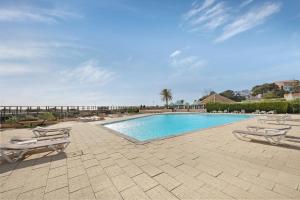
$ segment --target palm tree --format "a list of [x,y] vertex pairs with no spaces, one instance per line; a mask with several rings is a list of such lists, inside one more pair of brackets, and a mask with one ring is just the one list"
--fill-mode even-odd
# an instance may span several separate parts
[[172,96],[171,90],[169,89],[163,89],[160,93],[162,101],[165,101],[166,103],[167,108],[168,107],[168,103],[171,99],[172,100],[173,97]]

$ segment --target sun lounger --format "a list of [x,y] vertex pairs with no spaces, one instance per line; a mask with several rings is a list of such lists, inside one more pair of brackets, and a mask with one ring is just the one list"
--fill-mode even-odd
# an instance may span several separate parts
[[37,128],[33,129],[33,133],[35,136],[36,137],[42,137],[48,135],[48,133],[54,133],[54,135],[59,134],[65,134],[69,136],[70,134],[71,129],[70,127],[58,128],[49,128],[35,127]]
[[283,122],[287,119],[286,118],[285,116],[278,116],[274,115],[268,116],[269,115],[265,115],[261,117],[259,119],[258,117],[258,122],[263,123],[269,122],[271,121],[275,122],[274,121],[278,123],[279,124],[285,123]]
[[272,144],[276,145],[279,144],[282,139],[284,139],[289,129],[282,130],[278,129],[268,128],[262,128],[258,130],[253,129],[247,130],[236,130],[232,132],[234,135],[236,137],[241,140],[244,140],[248,141],[252,139],[247,136],[258,136],[263,137],[269,142]]
[[39,141],[35,139],[31,140],[24,141],[16,143],[12,143],[2,144],[0,146],[1,157],[5,159],[7,161],[11,163],[15,162],[23,158],[27,154],[33,153],[38,150],[43,151],[55,151],[59,153],[63,151],[68,146],[70,142],[69,139],[63,139],[49,140],[45,140]]
[[64,138],[68,138],[70,136],[67,134],[57,134],[53,135],[47,135],[39,137],[23,137],[15,136],[10,139],[11,144],[12,143],[16,143],[24,141],[36,140],[38,141],[47,140],[60,139]]
[[78,119],[83,122],[88,122],[102,120],[106,119],[102,116],[101,117],[97,116],[92,116],[90,117],[79,117]]
[[247,126],[247,128],[249,131],[253,130],[251,131],[256,131],[264,129],[270,129],[283,130],[287,130],[291,129],[291,126],[277,127],[276,128],[274,127],[257,126]]

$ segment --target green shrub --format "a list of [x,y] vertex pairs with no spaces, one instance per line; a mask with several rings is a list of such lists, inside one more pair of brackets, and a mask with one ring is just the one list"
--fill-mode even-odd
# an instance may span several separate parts
[[[274,110],[278,113],[285,113],[289,112],[294,108],[294,112],[296,110],[294,107],[290,107],[290,102],[284,101],[263,101],[259,102],[237,103],[231,104],[213,103],[209,103],[205,106],[208,112],[217,111],[221,110],[222,111],[226,110],[230,112],[234,111],[238,111],[245,110],[245,112],[250,113],[254,112],[257,110],[264,111],[268,112]],[[297,107],[297,103],[295,106],[293,103],[293,106]]]
[[56,117],[50,112],[45,112],[38,115],[39,120],[40,119],[47,120],[48,121],[52,121],[56,120]]
[[300,100],[292,100],[294,101],[289,101],[288,108],[288,113],[300,113]]
[[11,124],[15,124],[18,120],[16,116],[12,116],[10,117],[6,120],[5,121],[6,123]]
[[19,116],[17,117],[18,121],[34,121],[38,120],[38,118],[33,116],[34,115],[22,115],[24,116]]
[[139,111],[139,109],[137,108],[128,108],[127,111],[129,113],[138,113]]

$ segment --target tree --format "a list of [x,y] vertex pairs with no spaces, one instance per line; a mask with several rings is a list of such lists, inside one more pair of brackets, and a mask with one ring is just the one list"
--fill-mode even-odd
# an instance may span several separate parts
[[230,99],[233,99],[235,96],[235,94],[233,90],[226,90],[226,91],[219,93],[221,95]]
[[292,91],[291,92],[295,93],[299,93],[300,91],[300,81],[299,80],[295,80],[297,81],[293,82],[292,87]]
[[168,102],[173,99],[172,93],[170,89],[163,89],[160,93],[162,101],[165,101],[166,103],[167,108],[168,106]]
[[211,91],[206,95],[202,96],[199,100],[200,101],[204,100],[206,98],[211,95],[216,94],[216,92],[215,91]]
[[252,91],[252,95],[257,96],[255,95],[262,94],[272,92],[278,91],[282,90],[274,83],[264,83],[266,84],[258,85],[254,86],[251,91]]
[[266,84],[258,85],[257,85],[252,88],[252,95],[256,96],[256,95],[260,94],[264,97],[262,98],[282,98],[284,95],[285,91],[281,88],[280,88],[274,83],[264,83]]
[[240,102],[241,101],[246,99],[245,97],[235,93],[233,90],[227,90],[225,91],[220,93],[220,95],[230,99],[234,101]]

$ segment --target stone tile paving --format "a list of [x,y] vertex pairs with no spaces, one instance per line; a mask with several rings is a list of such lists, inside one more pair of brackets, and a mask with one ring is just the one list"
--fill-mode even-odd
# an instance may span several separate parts
[[[15,164],[0,164],[0,199],[69,199],[123,199],[128,200],[155,199],[300,199],[300,126],[293,126],[286,139],[282,145],[274,146],[268,144],[262,138],[248,142],[238,140],[231,134],[232,130],[244,128],[248,125],[257,123],[255,118],[245,121],[239,122],[229,125],[208,129],[163,140],[159,140],[140,145],[131,142],[94,123],[84,123],[74,122],[62,123],[55,126],[72,126],[71,143],[64,154],[38,154],[30,156],[23,161]],[[24,129],[1,131],[1,143],[14,135],[31,136],[31,130]]]

